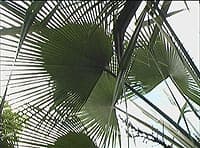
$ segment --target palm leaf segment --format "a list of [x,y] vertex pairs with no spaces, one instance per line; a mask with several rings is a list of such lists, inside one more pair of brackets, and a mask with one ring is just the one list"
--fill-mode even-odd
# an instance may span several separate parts
[[118,140],[120,140],[118,136],[119,134],[119,129],[117,119],[115,112],[115,110],[113,110],[112,101],[116,79],[114,78],[106,72],[103,72],[103,73],[100,78],[90,95],[87,102],[86,103],[81,110],[79,114],[80,119],[81,119],[85,126],[88,130],[88,135],[89,135],[94,139],[98,139],[100,140],[99,145],[100,143],[100,147],[109,147],[110,144],[116,145]]

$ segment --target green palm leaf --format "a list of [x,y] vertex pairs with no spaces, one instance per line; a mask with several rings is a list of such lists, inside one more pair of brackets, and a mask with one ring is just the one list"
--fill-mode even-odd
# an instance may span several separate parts
[[[68,25],[58,29],[49,29],[42,31],[41,35],[46,38],[47,41],[44,43],[42,42],[38,44],[41,46],[41,51],[42,57],[44,61],[44,66],[47,71],[51,76],[51,78],[55,83],[55,87],[58,92],[62,91],[65,92],[71,92],[75,93],[80,96],[79,100],[81,103],[85,103],[96,82],[100,76],[105,67],[109,63],[111,55],[112,48],[111,43],[109,39],[105,34],[103,30],[99,28],[95,29],[96,26],[91,24],[80,25],[76,24],[68,24]],[[54,102],[58,104],[64,100],[65,98],[56,97]]]
[[[200,105],[200,90],[198,86],[192,78],[192,77],[185,67],[181,60],[180,59],[178,54],[174,48],[170,46],[170,44],[165,42],[163,38],[159,36],[156,41],[152,49],[149,49],[148,46],[144,46],[144,48],[139,48],[136,53],[135,61],[134,62],[130,73],[130,77],[134,77],[133,83],[134,82],[142,83],[141,84],[144,92],[147,93],[150,91],[162,81],[169,77],[176,83],[183,93],[193,101],[199,105]],[[149,51],[153,50],[153,54]],[[156,59],[156,63],[155,63],[154,59]],[[160,69],[162,73],[162,75],[159,70]],[[160,67],[158,68],[156,64]]]
[[[116,145],[116,143],[119,139],[117,137],[119,133],[119,129],[116,114],[112,104],[114,88],[115,88],[116,79],[110,75],[106,72],[103,72],[96,85],[90,95],[87,102],[86,103],[81,110],[78,116],[79,116],[88,131],[88,135],[89,135],[94,139],[98,141],[101,139],[101,140],[100,144],[103,146],[111,144]],[[112,139],[112,137],[114,137],[117,139]],[[110,138],[112,141],[109,142]]]

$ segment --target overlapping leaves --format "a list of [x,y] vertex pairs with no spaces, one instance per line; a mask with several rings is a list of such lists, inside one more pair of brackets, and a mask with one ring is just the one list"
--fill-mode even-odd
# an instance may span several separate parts
[[[33,25],[26,32],[27,35],[21,46],[15,64],[15,68],[10,65],[5,65],[14,68],[9,86],[8,93],[12,98],[10,100],[11,104],[15,104],[16,108],[29,117],[24,130],[21,134],[20,144],[25,144],[29,145],[42,146],[52,141],[52,132],[57,130],[61,125],[64,135],[71,130],[78,133],[84,127],[77,127],[71,128],[75,123],[68,123],[77,111],[79,111],[87,100],[96,84],[101,76],[103,71],[110,61],[112,53],[112,48],[110,39],[105,34],[104,30],[97,25],[92,25],[95,21],[111,19],[114,16],[103,16],[105,12],[116,10],[123,6],[123,3],[113,2],[115,3],[83,2],[68,2],[54,3],[46,2],[39,12],[37,16],[33,21]],[[13,16],[13,21],[20,22],[21,27],[23,19],[27,9],[23,6],[30,7],[31,3],[27,2],[22,5],[15,3],[3,2],[2,7],[6,12],[15,13],[20,6],[19,12]],[[5,49],[5,52],[15,52],[16,41],[14,40],[20,38],[20,26],[11,26],[0,29],[2,33],[2,38],[11,42],[13,48],[9,49]],[[103,122],[101,131],[104,137],[105,127],[108,122]],[[50,135],[47,139],[40,138],[42,134],[45,136]],[[32,134],[31,138],[27,138],[27,132]],[[72,7],[77,9],[68,9],[68,5]],[[12,35],[11,39],[4,35]],[[5,56],[6,60],[13,57]],[[44,13],[44,10],[51,10],[47,13]],[[8,43],[5,47],[11,47]],[[54,138],[60,137],[56,134]],[[109,5],[113,5],[111,10]],[[69,15],[64,15],[70,11]],[[95,15],[91,14],[95,11]],[[66,120],[66,124],[62,123]],[[18,18],[17,14],[21,15]],[[103,24],[108,28],[108,25]],[[36,125],[33,127],[33,122]],[[42,144],[41,140],[44,140]]]
[[190,74],[180,59],[179,55],[173,47],[171,47],[169,43],[165,41],[163,37],[159,35],[156,40],[155,45],[154,43],[153,49],[149,49],[147,45],[142,48],[138,48],[136,54],[135,60],[132,67],[130,74],[130,77],[135,77],[133,81],[138,82],[140,82],[143,89],[146,93],[150,91],[162,81],[169,77],[174,81],[185,95],[199,105],[200,105],[200,95],[199,97],[200,90],[198,86],[195,82]]
[[[11,42],[13,44],[3,43],[6,49],[2,48],[4,60],[7,62],[0,65],[13,67],[13,73],[10,79],[7,96],[10,103],[18,109],[22,108],[22,113],[29,117],[21,138],[21,144],[29,144],[27,146],[44,147],[50,144],[58,138],[66,135],[70,132],[80,133],[84,132],[91,137],[93,141],[98,141],[100,147],[108,147],[112,144],[114,148],[119,130],[113,105],[116,101],[113,102],[113,93],[116,79],[103,70],[108,70],[108,64],[113,73],[117,75],[117,70],[116,52],[112,48],[112,43],[109,38],[105,33],[112,33],[113,23],[118,16],[125,3],[117,1],[113,2],[105,1],[101,2],[97,1],[67,1],[55,2],[47,1],[42,8],[37,9],[38,13],[33,22],[25,32],[23,37],[19,36],[27,8],[31,6],[31,2],[25,2],[21,5],[15,2],[3,2],[1,7],[3,11],[12,14],[13,21],[19,24],[1,28],[2,35],[1,39]],[[163,80],[170,76],[177,84],[184,93],[186,95],[199,105],[199,90],[189,73],[185,68],[179,57],[173,47],[166,43],[162,36],[158,37],[152,50],[148,48],[148,44],[144,45],[138,43],[139,47],[136,52],[136,58],[130,59],[135,46],[140,29],[147,10],[144,10],[140,24],[134,37],[130,45],[132,45],[129,49],[131,54],[127,53],[129,65],[134,60],[129,76],[131,83],[137,84],[141,84],[145,92],[148,92]],[[11,56],[16,51],[19,38],[23,38],[23,44],[20,45],[20,51],[15,62],[15,67],[9,64],[15,56]],[[144,39],[148,36],[143,35]]]

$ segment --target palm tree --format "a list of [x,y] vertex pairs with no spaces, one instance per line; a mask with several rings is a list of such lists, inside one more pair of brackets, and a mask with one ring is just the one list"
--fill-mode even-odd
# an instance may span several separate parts
[[[131,130],[137,131],[139,137],[145,135],[147,139],[167,147],[172,144],[178,147],[200,147],[198,136],[199,132],[185,116],[189,109],[199,121],[200,116],[197,110],[200,105],[200,73],[171,27],[166,18],[183,10],[168,13],[171,1],[160,2],[124,1],[26,1],[7,1],[0,3],[2,24],[0,29],[1,39],[1,71],[5,76],[2,82],[4,90],[3,98],[0,108],[1,113],[6,99],[16,112],[27,117],[23,124],[23,130],[18,132],[19,137],[16,146],[37,147],[78,147],[82,146],[89,147],[121,147],[121,134],[119,124],[123,122],[126,127],[128,139],[132,137]],[[167,85],[180,112],[179,122],[174,121],[169,115],[144,96],[163,81]],[[127,108],[129,101],[133,102],[147,117],[161,125],[169,132],[164,132],[141,119],[128,112]],[[185,100],[185,104],[182,108],[166,80],[170,78]],[[162,120],[148,112],[145,108],[134,102],[136,96],[140,98],[162,117]],[[136,121],[159,135],[163,138],[161,139],[134,127],[131,120]],[[116,112],[121,112],[125,115],[126,119],[119,117]],[[125,110],[119,107],[123,102],[127,105]],[[182,117],[186,128],[179,124]],[[80,141],[73,144],[69,141]]]

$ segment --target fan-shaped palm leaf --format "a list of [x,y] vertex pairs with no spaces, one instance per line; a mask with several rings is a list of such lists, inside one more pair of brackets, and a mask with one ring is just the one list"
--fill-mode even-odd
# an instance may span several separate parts
[[[160,36],[159,36],[156,41],[152,49],[149,49],[148,46],[144,46],[144,48],[140,48],[137,50],[135,60],[132,67],[130,74],[131,77],[134,77],[135,81],[135,82],[139,82],[143,83],[141,85],[146,93],[150,91],[151,90],[162,81],[169,77],[174,81],[183,92],[186,95],[192,100],[199,105],[200,105],[200,98],[199,93],[200,95],[200,90],[198,86],[195,82],[190,74],[187,70],[184,65],[181,61],[178,54],[175,49]],[[159,69],[157,66],[158,63]],[[162,75],[160,72],[161,69]],[[152,50],[153,52],[149,51]],[[156,59],[156,64],[155,62]]]
[[[94,28],[98,26],[88,24],[82,25],[74,24],[70,24],[56,30],[49,29],[42,31],[41,35],[48,41],[44,42],[39,43],[41,52],[44,62],[44,66],[47,71],[51,76],[51,78],[55,83],[55,88],[57,92],[63,94],[70,92],[75,93],[80,96],[79,101],[81,104],[85,103],[89,95],[96,83],[102,72],[108,64],[111,58],[112,50],[111,42],[105,34],[101,28]],[[65,99],[60,97],[55,96],[55,100],[56,106]]]

